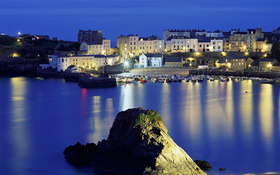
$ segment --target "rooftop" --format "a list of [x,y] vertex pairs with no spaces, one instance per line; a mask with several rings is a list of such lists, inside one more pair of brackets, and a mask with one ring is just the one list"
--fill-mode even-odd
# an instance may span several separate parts
[[182,60],[182,58],[180,57],[166,57],[165,60],[165,62],[181,62]]

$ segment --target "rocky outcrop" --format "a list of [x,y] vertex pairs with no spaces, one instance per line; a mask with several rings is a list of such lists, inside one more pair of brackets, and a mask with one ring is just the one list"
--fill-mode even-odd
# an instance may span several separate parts
[[210,170],[212,167],[207,161],[203,160],[204,161],[198,160],[193,161],[203,170],[210,171]]
[[166,128],[163,123],[161,118],[157,111],[149,110],[145,110],[141,108],[129,109],[123,112],[118,113],[109,134],[108,139],[97,143],[97,145],[93,144],[82,145],[79,143],[73,146],[66,148],[64,152],[66,160],[73,165],[91,165],[96,170],[97,174],[205,174],[189,156],[185,151],[178,146],[176,144],[170,137]]

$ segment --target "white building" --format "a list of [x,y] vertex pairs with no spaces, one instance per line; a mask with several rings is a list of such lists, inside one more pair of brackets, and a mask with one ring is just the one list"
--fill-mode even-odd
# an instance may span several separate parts
[[196,38],[189,38],[184,36],[176,37],[177,36],[168,38],[167,42],[166,43],[166,51],[169,52],[194,52],[198,51],[198,39]]
[[154,67],[162,67],[163,57],[163,55],[161,54],[143,54],[139,56],[139,68]]
[[215,52],[222,52],[223,50],[223,39],[211,39],[211,43],[210,46],[212,50],[210,51]]
[[98,68],[105,65],[113,65],[118,59],[118,57],[113,55],[106,56],[104,55],[81,55],[69,56],[65,56],[49,55],[49,64],[53,67],[51,68],[56,68],[58,72],[61,71],[65,71],[70,65],[74,65],[85,69],[89,69]]

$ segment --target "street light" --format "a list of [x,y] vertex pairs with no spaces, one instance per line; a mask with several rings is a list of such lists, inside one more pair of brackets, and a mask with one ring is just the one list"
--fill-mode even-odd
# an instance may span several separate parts
[[18,35],[21,35],[21,32],[18,32]]
[[124,71],[126,71],[126,67],[130,64],[129,63],[128,61],[124,61]]

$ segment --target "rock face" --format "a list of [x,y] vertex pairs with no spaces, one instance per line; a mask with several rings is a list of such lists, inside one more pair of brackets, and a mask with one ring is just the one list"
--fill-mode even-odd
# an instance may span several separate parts
[[163,123],[161,118],[157,111],[145,110],[141,108],[136,109],[129,109],[123,112],[118,113],[109,134],[108,139],[97,143],[97,145],[93,144],[82,145],[78,143],[74,146],[70,146],[64,150],[66,161],[75,165],[84,165],[91,164],[98,174],[205,174],[187,154],[184,150],[179,147],[170,137],[166,128]]

